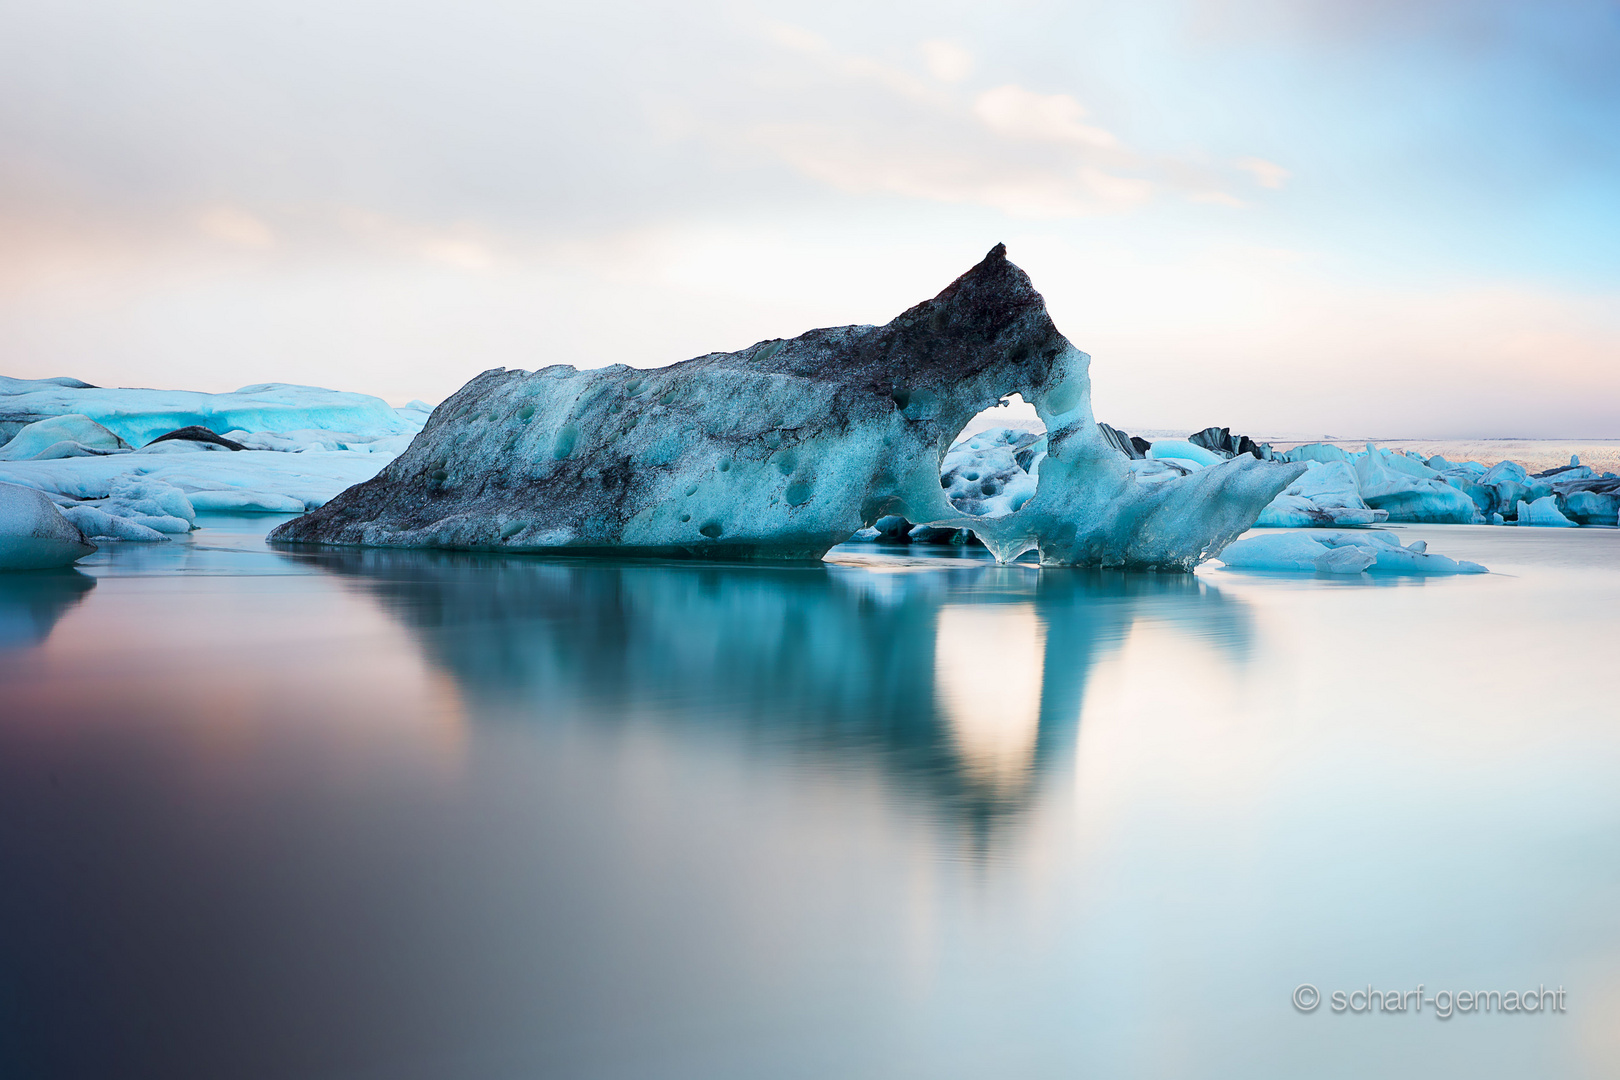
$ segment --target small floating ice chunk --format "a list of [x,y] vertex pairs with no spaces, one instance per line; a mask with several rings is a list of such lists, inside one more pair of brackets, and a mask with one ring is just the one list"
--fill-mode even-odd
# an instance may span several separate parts
[[1577,523],[1569,520],[1558,508],[1556,496],[1548,495],[1527,503],[1521,500],[1517,504],[1517,520],[1520,525],[1544,527],[1575,527]]
[[1332,573],[1359,573],[1375,562],[1375,557],[1356,548],[1346,548],[1352,555],[1331,559],[1334,549],[1305,533],[1289,532],[1254,537],[1236,542],[1228,546],[1218,558],[1229,568],[1311,572],[1322,571]]
[[1433,574],[1485,573],[1487,568],[1477,563],[1454,560],[1442,555],[1428,553],[1425,541],[1416,541],[1404,548],[1393,534],[1378,529],[1358,532],[1279,533],[1253,537],[1232,543],[1218,558],[1229,568],[1299,572]]

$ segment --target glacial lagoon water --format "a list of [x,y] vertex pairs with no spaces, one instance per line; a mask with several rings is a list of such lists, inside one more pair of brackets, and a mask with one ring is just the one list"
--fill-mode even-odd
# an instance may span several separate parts
[[[271,551],[261,537],[280,518],[204,516],[203,529],[172,545],[108,547],[73,572],[0,577],[0,1074],[7,1077],[478,1078],[1612,1077],[1620,1073],[1620,725],[1614,676],[1620,629],[1620,531],[1403,527],[1441,553],[1486,563],[1491,576],[1339,580],[1206,569],[1187,577],[996,567],[980,553],[844,547],[818,567],[708,566],[416,553]],[[1563,1011],[1470,1013],[1334,1011],[1333,991],[1413,991],[1564,989]],[[1325,998],[1311,1013],[1290,1002],[1307,982]]]

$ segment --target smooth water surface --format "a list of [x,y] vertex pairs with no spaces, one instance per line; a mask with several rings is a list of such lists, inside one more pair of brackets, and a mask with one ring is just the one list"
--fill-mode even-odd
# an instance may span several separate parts
[[[272,551],[261,537],[279,519],[211,516],[191,538],[159,546],[111,545],[74,572],[0,576],[0,1074],[9,1077],[454,1078],[1057,1077],[1614,1077],[1620,1066],[1620,728],[1612,661],[1620,638],[1620,531],[1404,528],[1439,552],[1488,564],[1491,576],[1352,580],[1227,572],[1153,576],[997,566],[972,553],[843,547],[824,566],[714,566],[417,553]],[[1565,1010],[1513,1015],[1296,1011],[1289,996],[1302,983],[1340,990],[1566,990]]]

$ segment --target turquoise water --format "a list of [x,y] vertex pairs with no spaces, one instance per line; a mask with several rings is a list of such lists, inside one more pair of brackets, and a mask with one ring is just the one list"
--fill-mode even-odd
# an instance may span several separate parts
[[[1335,580],[1203,570],[1191,577],[1002,568],[971,554],[842,547],[821,567],[704,566],[386,552],[295,554],[266,549],[261,536],[281,518],[216,516],[181,543],[104,550],[73,573],[0,577],[0,1076],[389,1078],[442,1077],[1614,1077],[1620,1067],[1620,722],[1613,675],[1620,616],[1620,531],[1444,527],[1399,530],[1497,572],[1485,577]],[[1304,982],[1331,992],[1565,989],[1564,1007],[1533,1014],[1297,1011],[1290,996]]]

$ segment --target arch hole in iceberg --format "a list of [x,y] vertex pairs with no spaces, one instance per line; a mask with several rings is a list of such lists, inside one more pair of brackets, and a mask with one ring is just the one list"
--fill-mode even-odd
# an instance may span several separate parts
[[1002,517],[1017,511],[1037,491],[1039,465],[1046,453],[1046,428],[1033,407],[1015,392],[1002,398],[1000,403],[978,413],[966,423],[947,450],[941,465],[940,483],[948,500],[957,512],[976,517]]

